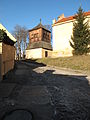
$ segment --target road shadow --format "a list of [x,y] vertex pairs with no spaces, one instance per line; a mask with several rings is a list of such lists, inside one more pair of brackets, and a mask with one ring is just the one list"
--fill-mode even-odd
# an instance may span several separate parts
[[37,63],[36,61],[38,60],[36,59],[31,60],[33,59],[24,59],[26,60],[21,60],[22,62],[26,62],[31,64],[36,65],[40,67],[46,66],[46,65],[42,63]]
[[[24,60],[26,61],[16,61],[15,65],[15,69],[7,73],[4,79],[1,83],[15,83],[17,86],[12,93],[11,97],[17,97],[14,95],[17,95],[16,92],[22,89],[22,86],[46,86],[47,89],[51,97],[51,100],[54,112],[52,116],[53,116],[53,120],[90,120],[90,87],[89,82],[86,77],[87,77],[86,75],[82,75],[80,76],[76,75],[72,75],[54,74],[55,70],[49,69],[43,70],[40,72],[39,70],[41,67],[45,67],[46,65],[41,63],[41,64],[35,62],[37,61],[28,60]],[[20,69],[22,72],[22,68],[24,70],[21,74],[20,72]],[[18,73],[19,72],[20,74],[16,74],[16,72]],[[46,115],[49,117],[49,114]],[[36,70],[34,69],[38,69],[38,70],[34,71]],[[47,109],[46,107],[45,111]],[[18,72],[16,71],[18,70]],[[25,74],[22,74],[23,73]]]

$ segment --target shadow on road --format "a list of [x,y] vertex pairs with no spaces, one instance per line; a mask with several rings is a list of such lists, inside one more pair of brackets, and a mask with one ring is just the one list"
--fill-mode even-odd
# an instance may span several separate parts
[[[31,102],[29,106],[31,105],[30,109],[33,111],[34,116],[34,120],[58,120],[90,120],[90,86],[88,81],[86,78],[87,76],[70,75],[54,74],[55,70],[49,69],[45,69],[46,65],[37,63],[34,61],[30,60],[27,60],[23,61],[17,61],[15,65],[15,69],[7,73],[5,77],[4,75],[4,79],[1,83],[7,84],[6,83],[12,84],[12,83],[16,84],[16,86],[12,92],[9,97],[12,99],[17,99],[15,98],[21,99],[29,104],[29,103],[28,99],[24,98],[30,96],[30,98]],[[38,102],[39,96],[39,94],[41,98]],[[32,92],[28,94],[28,90]],[[47,97],[47,99],[44,99],[44,97]],[[44,92],[39,92],[42,90]],[[16,97],[20,95],[22,96],[18,97]],[[36,108],[32,108],[35,107],[35,104],[36,106]],[[42,110],[42,106],[44,106],[43,108]],[[27,87],[27,92],[26,90]],[[42,96],[43,93],[43,98]],[[36,98],[34,97],[37,96]],[[23,101],[18,101],[21,102]],[[37,112],[38,109],[38,114]]]

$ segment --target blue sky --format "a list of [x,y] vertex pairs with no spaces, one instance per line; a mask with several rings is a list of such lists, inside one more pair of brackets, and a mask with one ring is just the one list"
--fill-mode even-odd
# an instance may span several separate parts
[[81,4],[84,11],[89,11],[90,9],[90,0],[0,0],[0,23],[1,23],[6,27],[9,32],[12,32],[16,24],[23,26],[26,26],[27,29],[30,29],[37,25],[40,21],[40,17],[42,20],[42,24],[47,25],[45,24],[50,24],[51,26],[53,19],[58,17],[60,14],[64,13],[64,14],[66,17],[75,14]]

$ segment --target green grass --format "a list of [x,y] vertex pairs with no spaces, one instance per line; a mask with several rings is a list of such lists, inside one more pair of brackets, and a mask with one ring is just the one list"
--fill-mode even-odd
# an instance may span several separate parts
[[41,63],[43,63],[47,65],[55,66],[59,67],[68,68],[76,70],[80,70],[87,71],[89,74],[90,72],[90,55],[86,56],[77,56],[67,57],[53,58],[47,58],[37,59],[36,62]]

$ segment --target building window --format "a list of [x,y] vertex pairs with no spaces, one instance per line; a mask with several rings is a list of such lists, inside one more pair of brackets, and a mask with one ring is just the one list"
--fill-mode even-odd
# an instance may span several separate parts
[[34,38],[38,38],[38,33],[36,33],[35,35],[34,33]]
[[31,39],[35,38],[34,37],[34,34],[31,34]]
[[48,57],[48,51],[45,51],[45,57]]
[[36,38],[36,34],[34,34],[34,38]]

